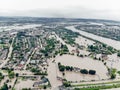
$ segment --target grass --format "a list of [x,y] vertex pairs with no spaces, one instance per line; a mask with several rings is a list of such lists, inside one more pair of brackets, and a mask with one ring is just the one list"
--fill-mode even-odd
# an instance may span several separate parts
[[73,90],[98,90],[105,89],[118,88],[120,87],[120,84],[116,84],[116,86],[114,83],[113,85],[109,85],[105,86],[107,85],[101,86],[89,86],[85,88],[84,87],[82,88],[76,88]]
[[119,83],[120,83],[120,81],[115,81],[111,82],[102,83],[92,84],[84,84],[72,85],[73,87],[78,86],[89,86],[87,85],[91,86],[89,85],[95,85],[106,84]]

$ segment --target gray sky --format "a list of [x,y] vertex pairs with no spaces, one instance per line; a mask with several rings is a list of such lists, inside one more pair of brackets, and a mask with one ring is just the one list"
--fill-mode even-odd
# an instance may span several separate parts
[[107,19],[116,20],[120,20],[120,0],[0,0],[0,16],[27,16],[44,17],[58,17],[75,18],[92,18]]

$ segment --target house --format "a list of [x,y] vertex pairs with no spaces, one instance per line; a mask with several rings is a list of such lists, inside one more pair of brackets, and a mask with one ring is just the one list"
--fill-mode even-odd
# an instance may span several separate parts
[[30,64],[38,64],[40,60],[32,60],[31,59]]
[[102,60],[108,60],[108,56],[106,54],[102,54],[101,57]]
[[41,85],[48,85],[48,79],[47,78],[43,78],[41,81],[35,82],[34,81],[33,87],[39,87]]

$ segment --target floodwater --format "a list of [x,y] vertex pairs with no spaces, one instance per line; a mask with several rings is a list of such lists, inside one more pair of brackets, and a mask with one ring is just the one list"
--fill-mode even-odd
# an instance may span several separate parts
[[57,75],[58,77],[57,72],[57,67],[55,63],[53,63],[50,59],[49,64],[48,70],[47,73],[48,71],[48,76],[47,76],[49,80],[52,87],[51,86],[51,90],[57,90],[55,89],[59,87],[58,86],[62,85],[62,82],[58,80],[57,79]]
[[74,26],[70,26],[66,27],[66,28],[71,30],[75,32],[79,32],[80,34],[90,38],[104,43],[108,45],[113,47],[114,48],[118,50],[120,50],[120,41],[118,41],[107,38],[95,35],[91,33],[86,32],[81,30],[76,29]]
[[[56,57],[56,63],[61,62],[62,65],[77,67],[81,69],[84,69],[91,70],[89,69],[96,70],[96,75],[92,76],[93,75],[83,75],[78,72],[79,73],[73,72],[66,72],[65,77],[68,81],[79,81],[83,80],[87,81],[91,80],[95,80],[108,79],[108,75],[107,77],[108,72],[106,67],[101,61],[95,60],[92,59],[88,57],[82,58],[76,56],[68,55],[62,55],[64,56],[60,56]],[[62,76],[61,75],[61,74],[58,73],[58,75]]]
[[89,45],[93,45],[95,42],[91,40],[85,38],[81,36],[79,36],[79,37],[75,39],[75,42],[79,44],[80,45],[87,47]]
[[24,25],[18,26],[20,25],[7,26],[0,26],[0,32],[4,31],[8,31],[13,29],[17,30],[24,29],[35,28],[33,27],[41,26],[41,24],[26,24],[28,25]]
[[119,72],[120,70],[120,59],[117,55],[117,53],[110,55],[108,55],[108,59],[109,58],[106,62],[107,62],[107,66],[110,68],[116,68]]

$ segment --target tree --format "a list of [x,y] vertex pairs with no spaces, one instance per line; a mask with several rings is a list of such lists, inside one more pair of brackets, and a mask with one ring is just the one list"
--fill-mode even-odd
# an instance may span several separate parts
[[16,77],[20,76],[19,75],[19,73],[16,73]]
[[106,65],[106,62],[103,64]]
[[62,63],[58,62],[58,66],[62,65],[60,64]]
[[117,55],[118,56],[120,57],[120,50]]
[[10,79],[13,78],[14,78],[15,74],[12,70],[11,72],[8,72],[8,75]]
[[111,79],[115,79],[116,78],[116,74],[111,74]]
[[70,71],[74,71],[72,70],[74,69],[71,65],[70,70]]
[[110,71],[110,73],[111,79],[115,79],[116,77],[116,71],[118,71],[114,68],[113,67]]
[[94,70],[89,70],[89,74],[94,75],[96,74],[96,71]]
[[62,73],[64,77],[65,75],[64,71],[63,73]]
[[46,89],[48,87],[45,85],[44,84],[43,89]]
[[67,71],[70,70],[70,66],[67,66],[65,67]]
[[3,78],[4,80],[4,77],[0,71],[0,82]]
[[8,85],[6,84],[4,84],[1,88],[0,90],[8,90]]
[[86,69],[82,69],[79,71],[83,74],[88,74],[88,70]]
[[67,82],[63,82],[63,86],[68,87],[72,86],[71,85],[70,83],[66,81]]
[[59,65],[59,69],[61,72],[65,71],[65,66],[61,65],[60,67]]

